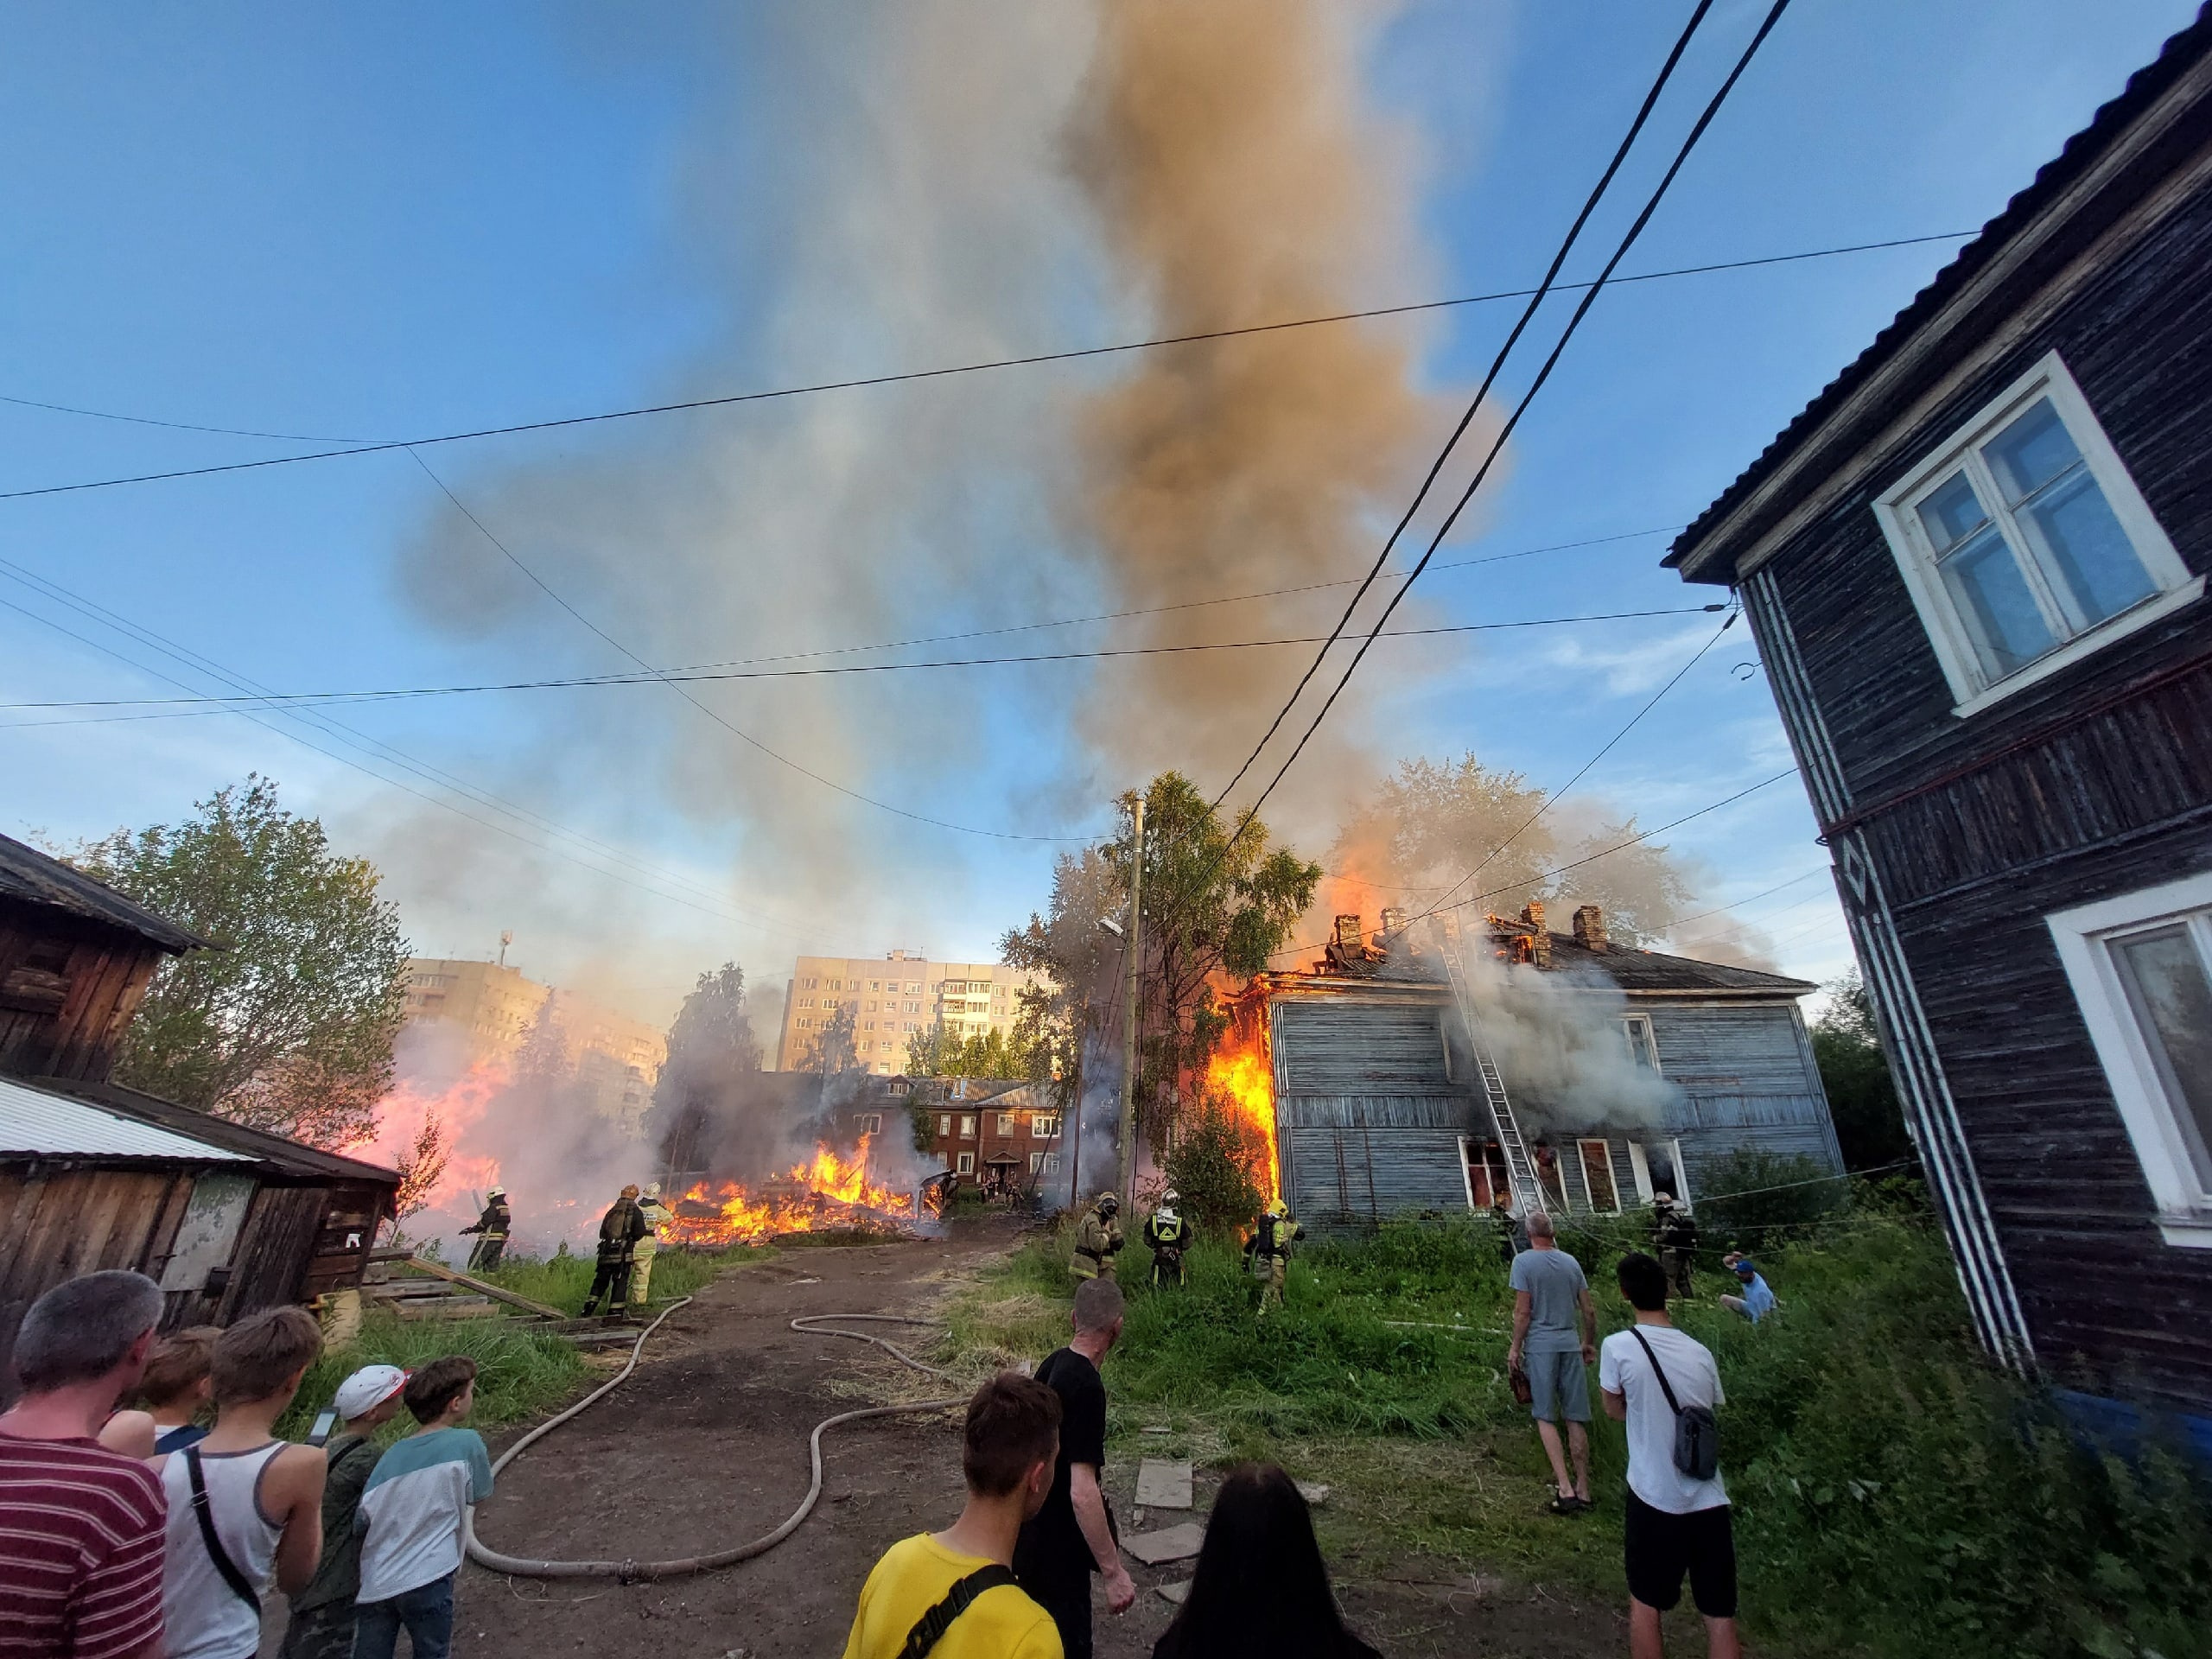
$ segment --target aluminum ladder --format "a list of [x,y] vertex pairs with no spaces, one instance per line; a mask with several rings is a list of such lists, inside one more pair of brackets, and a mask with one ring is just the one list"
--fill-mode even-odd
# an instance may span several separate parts
[[1462,938],[1457,916],[1440,914],[1433,918],[1433,934],[1443,957],[1452,991],[1466,1034],[1515,1197],[1516,1212],[1523,1220],[1535,1213],[1550,1210],[1500,1075],[1484,1045],[1462,951]]

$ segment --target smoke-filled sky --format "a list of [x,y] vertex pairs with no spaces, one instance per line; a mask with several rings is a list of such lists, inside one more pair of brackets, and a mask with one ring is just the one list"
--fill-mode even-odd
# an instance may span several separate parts
[[[211,435],[0,403],[0,489],[183,467],[543,418],[1520,287],[1535,278],[1622,129],[1688,7],[1135,0],[820,2],[782,6],[279,8],[139,14],[24,3],[0,20],[0,397],[289,437]],[[110,612],[91,617],[0,575],[0,701],[144,696],[212,686],[205,662],[286,691],[499,681],[779,658],[785,667],[1183,645],[1319,632],[1403,505],[1513,315],[1500,304],[0,505],[0,557]],[[511,928],[524,968],[664,1020],[701,967],[734,957],[772,993],[798,950],[980,957],[1047,892],[1052,852],[1106,826],[1113,794],[1171,763],[1217,789],[1305,664],[1274,649],[891,673],[508,693],[351,707],[335,731],[264,714],[0,729],[0,830],[69,838],[162,818],[255,768],[384,868],[421,951],[482,956]],[[1799,0],[1625,267],[1631,272],[1970,228],[1994,213],[2194,8],[2186,1]],[[1703,603],[1656,564],[1664,544],[1948,256],[1940,244],[1630,287],[1602,300],[1443,561],[1621,538],[1427,575],[1400,621],[1422,626]],[[1381,645],[1269,813],[1318,854],[1349,803],[1402,755],[1476,753],[1541,785],[1567,779],[1712,631],[1694,615]],[[1737,632],[1583,785],[1579,814],[1664,823],[1787,764],[1771,702]],[[1801,792],[1784,784],[1671,836],[1713,905],[1792,970],[1826,978],[1848,957]],[[1723,0],[1655,133],[1669,146],[1763,7]],[[1595,268],[1626,211],[1602,213],[1575,275]],[[1623,180],[1632,204],[1661,164],[1656,146]]]

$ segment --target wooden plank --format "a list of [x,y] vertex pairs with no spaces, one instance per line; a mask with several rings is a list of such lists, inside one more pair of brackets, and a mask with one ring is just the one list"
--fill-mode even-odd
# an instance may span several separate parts
[[412,1268],[549,1319],[565,1320],[571,1317],[563,1311],[527,1299],[497,1286],[437,1263],[410,1254],[406,1263]]

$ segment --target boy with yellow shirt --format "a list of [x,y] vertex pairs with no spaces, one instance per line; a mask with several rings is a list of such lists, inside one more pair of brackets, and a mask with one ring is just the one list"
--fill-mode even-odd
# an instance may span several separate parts
[[1062,1646],[1052,1617],[1017,1586],[1010,1565],[1020,1525],[1040,1508],[1053,1483],[1061,1408],[1058,1394],[1040,1382],[1009,1371],[985,1382],[969,1401],[965,1417],[963,1463],[969,1498],[960,1517],[946,1531],[901,1540],[880,1558],[863,1586],[843,1659],[1062,1659]]

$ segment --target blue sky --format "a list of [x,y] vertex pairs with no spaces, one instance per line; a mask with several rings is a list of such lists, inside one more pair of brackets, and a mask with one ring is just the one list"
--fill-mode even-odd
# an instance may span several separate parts
[[[135,14],[27,3],[0,22],[0,396],[166,420],[323,438],[412,436],[709,393],[1110,340],[1150,331],[1147,296],[1115,269],[1069,173],[1063,133],[1093,50],[1091,11],[947,4],[655,10],[646,24],[580,7],[223,8]],[[730,956],[773,982],[798,950],[977,956],[1043,896],[1053,843],[959,836],[859,804],[753,753],[664,687],[362,707],[340,735],[231,716],[0,729],[0,830],[67,839],[176,816],[214,786],[257,768],[385,868],[419,949],[481,955],[512,927],[524,965],[664,1016],[696,969]],[[1065,485],[1083,461],[1080,409],[1132,371],[1116,360],[423,449],[441,479],[598,628],[656,663],[731,659],[1090,613],[1126,594],[1086,550]],[[268,688],[314,690],[612,671],[627,658],[519,575],[404,452],[0,503],[0,557]],[[2194,11],[2180,1],[1797,0],[1624,268],[1637,271],[1975,227]],[[1702,507],[1948,257],[1935,245],[1624,288],[1603,298],[1513,442],[1509,468],[1443,557],[1466,558],[1681,524]],[[1377,137],[1391,205],[1350,302],[1379,305],[1520,286],[1535,276],[1610,150],[1685,12],[1683,6],[1409,3],[1344,42],[1363,131]],[[822,776],[925,816],[1039,836],[1095,830],[1128,756],[1179,760],[1173,731],[1123,738],[1106,683],[1061,664],[878,678],[864,688],[717,687],[700,700]],[[1395,648],[1344,728],[1370,764],[1468,750],[1544,784],[1565,779],[1696,649],[1712,620],[1684,617]],[[1786,765],[1786,747],[1739,627],[1586,780],[1591,798],[1662,823]],[[1453,622],[1692,605],[1653,536],[1425,577],[1421,620]],[[1,700],[152,696],[208,677],[1,573]],[[0,403],[0,489],[284,454],[312,444],[164,429]],[[1717,906],[1823,868],[1801,791],[1787,781],[1671,835]],[[1724,0],[1570,275],[1590,271],[1764,7]],[[1849,957],[1824,876],[1736,912],[1791,970],[1825,979]],[[1496,304],[1450,312],[1417,332],[1413,394],[1465,392],[1511,319]],[[1317,783],[1284,803],[1306,845],[1325,837],[1328,795]],[[1128,631],[1096,624],[1004,640],[1107,645]],[[1261,696],[1297,668],[1272,656],[1250,674]],[[1205,626],[1239,636],[1262,620],[1226,607]],[[1337,567],[1363,567],[1374,540],[1347,537]]]

